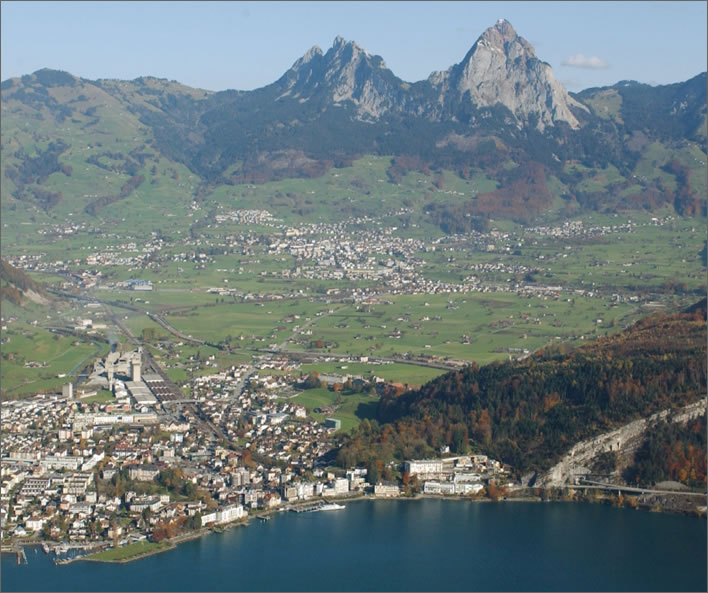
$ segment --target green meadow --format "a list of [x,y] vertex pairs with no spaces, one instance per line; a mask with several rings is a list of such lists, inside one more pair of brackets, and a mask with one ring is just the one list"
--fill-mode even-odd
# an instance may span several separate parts
[[[98,355],[105,354],[107,346],[95,343],[88,343],[80,341],[76,338],[61,335],[27,325],[17,327],[10,325],[7,331],[3,331],[2,362],[2,394],[12,397],[33,393],[60,391],[62,385],[70,380],[72,371],[76,374],[82,366],[88,364]],[[32,368],[33,362],[42,365],[37,368]]]
[[85,560],[101,562],[118,562],[125,561],[173,547],[169,542],[156,542],[140,541],[115,548],[108,549],[88,556],[84,558]]
[[[345,432],[358,425],[359,422],[365,418],[374,418],[379,396],[362,393],[356,393],[346,394],[342,392],[336,392],[323,388],[315,388],[303,392],[295,397],[284,400],[290,403],[296,403],[306,408],[309,416],[320,422],[324,421],[325,417],[331,417],[341,421],[341,431]],[[341,403],[336,411],[331,414],[314,413],[314,409],[332,405],[341,395]]]
[[407,383],[412,386],[419,386],[446,372],[441,369],[420,366],[413,364],[396,363],[388,364],[377,364],[348,362],[344,363],[338,362],[321,362],[323,363],[302,364],[298,373],[307,374],[315,371],[321,374],[334,374],[360,376],[366,379],[377,376],[391,382]]
[[439,356],[484,363],[509,357],[509,349],[518,356],[525,350],[533,351],[555,341],[579,343],[600,334],[618,330],[639,316],[636,307],[628,305],[610,305],[603,299],[576,297],[569,300],[518,296],[512,293],[497,293],[489,294],[472,293],[464,295],[409,295],[390,297],[393,304],[364,307],[350,306],[317,320],[312,327],[312,339],[333,345],[326,349],[331,352],[385,357],[406,354]]

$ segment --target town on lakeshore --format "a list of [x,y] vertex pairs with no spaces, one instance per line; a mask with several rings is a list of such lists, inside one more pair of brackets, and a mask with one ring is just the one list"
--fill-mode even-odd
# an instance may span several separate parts
[[[63,337],[92,342],[102,354],[83,359],[71,376],[59,374],[60,388],[2,404],[2,492],[0,510],[4,550],[22,550],[17,545],[42,541],[60,563],[83,557],[119,562],[164,549],[164,545],[281,510],[329,510],[328,502],[356,497],[447,496],[481,500],[520,497],[549,498],[552,489],[533,489],[509,466],[482,454],[451,452],[449,446],[441,447],[436,458],[410,459],[374,468],[337,466],[332,455],[340,433],[361,421],[361,414],[343,413],[348,398],[360,398],[358,406],[373,404],[382,393],[405,393],[414,382],[390,380],[385,370],[395,366],[432,371],[430,377],[465,365],[469,361],[427,350],[385,353],[375,348],[339,355],[333,342],[318,338],[317,324],[347,306],[353,313],[334,329],[343,333],[352,319],[407,296],[427,302],[441,296],[449,313],[459,308],[459,295],[502,292],[524,303],[596,301],[607,311],[623,306],[663,307],[652,292],[604,291],[595,287],[542,284],[535,276],[544,273],[544,260],[564,260],[568,249],[549,256],[537,255],[534,266],[493,261],[466,265],[467,274],[455,283],[426,277],[424,255],[441,251],[449,261],[471,252],[502,255],[537,241],[573,241],[671,225],[672,218],[591,227],[575,220],[556,227],[535,227],[520,233],[495,231],[449,236],[429,241],[395,236],[393,227],[383,227],[374,220],[357,218],[334,224],[282,225],[266,210],[234,210],[215,216],[214,225],[226,223],[272,225],[272,234],[231,234],[227,243],[183,238],[169,250],[164,238],[116,243],[74,261],[54,260],[42,255],[9,256],[9,263],[21,270],[60,275],[59,294],[72,301],[73,314],[51,329]],[[262,309],[300,298],[309,303],[307,311],[286,313],[268,338],[242,332],[219,342],[175,328],[180,317],[150,310],[150,299],[161,295],[162,282],[134,278],[168,266],[201,270],[217,267],[216,253],[241,256],[239,270],[216,268],[225,285],[198,288],[203,297],[260,308],[259,316],[268,317]],[[277,271],[259,271],[260,279],[273,274],[285,287],[298,280],[321,282],[322,289],[251,292],[228,286],[227,279],[263,256],[290,261]],[[399,341],[405,333],[442,320],[438,312],[416,318],[403,310],[392,328],[378,322],[376,340]],[[580,468],[548,483],[556,488],[578,485],[590,470]],[[547,316],[536,309],[518,315],[523,324],[541,325]],[[244,342],[252,349],[251,357],[230,365],[228,356]],[[527,346],[498,349],[499,355],[522,360],[531,352]],[[655,505],[657,492],[636,490],[638,504]],[[105,271],[128,268],[130,279],[106,280]],[[612,496],[611,486],[587,483],[587,487]],[[376,321],[365,322],[351,343],[356,343]],[[456,342],[463,348],[475,338],[461,332]],[[2,317],[3,331],[18,323],[14,316]],[[4,331],[4,345],[22,335]],[[130,326],[125,312],[144,320]],[[66,234],[76,231],[69,225],[52,231]],[[25,360],[25,368],[43,367],[40,362]],[[605,322],[594,320],[592,333]],[[38,317],[30,326],[45,325]],[[322,364],[327,372],[312,370]]]
[[[6,542],[45,541],[45,550],[55,550],[58,562],[147,540],[154,542],[240,521],[254,515],[265,518],[273,510],[326,510],[344,508],[324,502],[360,496],[393,497],[411,493],[411,488],[391,481],[368,482],[366,467],[331,472],[323,460],[333,445],[333,433],[342,425],[332,417],[319,422],[307,417],[305,408],[282,400],[279,394],[293,392],[293,385],[255,372],[254,367],[244,365],[195,379],[195,390],[188,401],[173,384],[156,372],[142,372],[149,363],[142,347],[128,352],[114,351],[94,363],[84,388],[106,388],[115,396],[109,402],[89,404],[76,394],[71,383],[64,384],[62,393],[3,403],[2,505],[0,511]],[[483,454],[405,461],[403,470],[418,482],[417,491],[432,494],[478,495],[489,483],[512,486],[505,466]],[[289,363],[283,356],[262,357],[260,368],[281,368]],[[225,441],[240,438],[247,439],[241,453],[223,445]],[[335,377],[345,382],[352,378]]]

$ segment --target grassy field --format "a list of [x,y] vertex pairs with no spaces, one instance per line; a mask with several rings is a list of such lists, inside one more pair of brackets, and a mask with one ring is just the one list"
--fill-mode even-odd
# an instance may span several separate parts
[[553,341],[581,342],[594,336],[618,330],[640,314],[636,307],[624,304],[612,306],[602,299],[577,297],[569,300],[520,297],[512,293],[481,294],[474,293],[465,295],[411,295],[391,297],[393,304],[366,307],[349,306],[327,316],[318,318],[312,326],[312,339],[332,343],[331,352],[384,357],[403,354],[444,356],[481,363],[507,358],[509,348],[514,352],[533,351]]
[[[538,267],[543,272],[538,279],[546,284],[589,290],[602,290],[605,296],[601,298],[565,294],[557,299],[521,298],[511,293],[390,297],[394,305],[377,305],[366,309],[350,306],[333,309],[307,299],[289,299],[261,304],[242,302],[204,302],[203,296],[188,292],[156,293],[141,298],[150,303],[139,305],[160,310],[173,298],[192,305],[165,316],[174,327],[197,338],[216,342],[231,338],[233,347],[262,348],[296,337],[286,345],[291,350],[306,350],[310,341],[323,340],[324,349],[336,353],[383,356],[406,353],[448,356],[482,363],[506,357],[508,349],[533,351],[555,340],[578,342],[611,331],[616,331],[640,316],[641,312],[635,305],[610,302],[613,291],[626,293],[627,289],[664,291],[666,283],[679,278],[690,289],[698,288],[703,282],[698,254],[702,236],[685,220],[678,220],[668,226],[638,226],[635,231],[581,242],[541,239],[522,249],[519,255],[457,251],[451,264],[446,253],[435,252],[422,254],[427,264],[423,271],[429,279],[458,282],[473,273],[472,266],[482,263],[500,266],[498,271],[474,274],[502,286],[517,279],[517,274],[504,270],[503,265]],[[128,315],[128,324],[137,335],[146,327],[157,327],[146,315]],[[308,323],[312,335],[294,333],[294,328]],[[599,216],[585,224],[608,224]],[[672,249],[660,249],[656,241],[657,236]],[[677,259],[675,253],[683,253],[686,257]],[[608,222],[619,223],[615,217]]]
[[[303,392],[298,396],[285,400],[291,403],[296,403],[306,408],[309,416],[320,422],[324,421],[325,417],[331,417],[342,421],[340,430],[345,432],[356,426],[365,418],[374,418],[376,414],[376,407],[379,396],[362,393],[356,394],[346,394],[322,388],[315,388]],[[332,405],[340,394],[342,401],[337,410],[331,414],[314,413],[314,409]]]
[[[254,350],[284,343],[289,351],[307,351],[319,339],[325,352],[386,357],[410,353],[485,363],[535,350],[555,341],[579,345],[596,336],[619,330],[647,312],[631,302],[614,302],[613,296],[651,295],[669,309],[685,306],[705,292],[705,269],[698,256],[705,242],[705,218],[679,218],[669,207],[662,212],[587,213],[577,216],[587,227],[635,223],[634,231],[587,238],[532,235],[511,221],[491,221],[491,228],[518,238],[512,246],[500,238],[490,238],[495,250],[472,243],[418,252],[415,256],[426,263],[416,269],[428,280],[457,283],[474,276],[486,284],[504,287],[523,281],[531,268],[535,283],[601,293],[601,298],[562,292],[558,298],[524,298],[508,292],[388,297],[392,304],[367,307],[327,305],[315,300],[327,288],[360,288],[374,281],[290,279],[281,274],[300,264],[289,254],[268,254],[266,242],[257,243],[251,252],[226,252],[237,235],[282,237],[286,226],[344,220],[351,216],[374,215],[364,227],[396,226],[400,236],[430,239],[441,234],[423,210],[428,203],[461,203],[496,187],[496,182],[473,170],[466,181],[451,171],[444,171],[442,188],[432,186],[438,174],[407,173],[397,185],[389,182],[386,172],[392,158],[365,156],[347,168],[331,170],[319,178],[220,187],[192,204],[198,181],[185,167],[171,163],[151,151],[141,124],[128,112],[108,116],[97,97],[88,98],[104,116],[98,126],[86,126],[90,118],[79,114],[76,121],[53,125],[52,133],[73,145],[59,160],[74,167],[72,175],[53,173],[45,186],[65,196],[48,214],[26,203],[4,204],[2,243],[5,253],[40,254],[48,261],[62,259],[81,269],[88,255],[109,247],[126,255],[139,255],[158,229],[168,240],[160,255],[171,256],[192,252],[209,253],[209,264],[169,260],[144,270],[122,265],[98,266],[104,282],[141,278],[153,281],[154,291],[95,290],[97,298],[119,301],[162,314],[177,330],[214,343],[228,340],[235,355],[179,342],[144,314],[114,309],[136,336],[149,327],[174,344],[163,349],[151,344],[151,351],[178,384],[188,380],[191,372],[182,366],[189,357],[216,355],[216,366],[194,372],[198,375],[250,360]],[[18,317],[3,334],[2,391],[11,395],[59,389],[66,374],[98,349],[88,339],[79,341],[47,332],[40,326],[57,323],[58,314],[45,321],[42,307],[14,308],[3,301],[3,316]],[[129,175],[97,169],[85,159],[107,151],[100,139],[107,133],[117,135],[113,150],[125,153],[140,148],[151,154],[139,172],[147,179],[131,196],[101,210],[96,218],[82,210],[96,190],[92,179],[102,179],[101,193],[118,192]],[[661,177],[669,189],[676,187],[675,178],[660,167],[674,157],[690,168],[692,189],[705,195],[705,155],[697,146],[675,149],[656,143],[649,146],[633,171],[638,176]],[[349,371],[320,365],[315,370],[379,376],[416,385],[438,374],[437,370],[399,364],[382,366],[352,366]],[[245,208],[268,209],[278,220],[253,226],[216,222],[212,215]],[[41,138],[9,121],[4,129],[3,148],[24,146],[29,155],[46,146],[50,138]],[[209,287],[227,287],[245,293],[291,295],[302,289],[308,296],[256,304],[206,293]],[[560,224],[567,188],[555,176],[548,181],[554,200],[553,206],[538,219],[547,225]],[[617,169],[610,166],[587,177],[581,187],[587,191],[606,190],[622,179]],[[198,241],[186,241],[191,226],[208,216]],[[55,284],[64,280],[59,275],[32,272],[33,278]],[[68,236],[56,228],[73,222],[85,226]],[[77,307],[64,316],[66,323],[85,312]],[[566,170],[589,174],[581,164],[568,164]],[[674,216],[660,225],[651,219]],[[602,105],[615,108],[612,96]],[[628,195],[637,185],[621,190]]]
[[497,183],[478,172],[473,171],[469,180],[464,180],[452,171],[443,171],[444,184],[441,189],[435,188],[432,183],[438,176],[412,172],[402,177],[400,184],[390,184],[386,172],[391,163],[391,157],[367,155],[353,163],[351,167],[331,170],[319,179],[291,179],[266,183],[258,185],[226,186],[218,188],[208,196],[208,200],[226,210],[235,209],[263,208],[273,213],[279,220],[289,224],[305,220],[314,221],[336,221],[364,212],[371,214],[375,211],[386,222],[394,221],[403,206],[416,214],[420,214],[425,203],[470,198],[478,193],[495,189]]
[[142,556],[163,550],[168,549],[173,546],[168,542],[154,542],[140,541],[116,548],[109,549],[95,554],[90,555],[84,558],[86,560],[104,562],[118,562],[127,561]]
[[374,376],[381,377],[388,381],[406,383],[412,386],[421,385],[444,373],[444,370],[408,364],[402,364],[398,363],[390,364],[346,363],[317,363],[313,364],[301,365],[299,372],[305,374],[316,371],[322,374],[361,375],[364,379]]
[[[204,340],[216,342],[224,340],[229,336],[242,347],[265,347],[272,343],[279,343],[291,335],[295,325],[303,325],[307,320],[315,317],[316,313],[327,310],[326,306],[302,298],[270,302],[263,304],[244,302],[228,302],[221,304],[213,304],[177,314],[171,314],[164,317],[172,326],[184,333]],[[143,325],[142,319],[138,324]]]
[[64,383],[68,382],[72,371],[77,372],[82,363],[89,364],[94,357],[107,351],[107,347],[99,344],[82,342],[73,337],[69,337],[50,332],[46,330],[26,325],[15,327],[11,326],[3,335],[4,343],[2,349],[2,380],[3,392],[9,395],[18,395],[48,391],[58,391]]
[[80,399],[84,403],[96,403],[100,404],[114,402],[115,398],[113,394],[108,390],[102,389],[95,395]]

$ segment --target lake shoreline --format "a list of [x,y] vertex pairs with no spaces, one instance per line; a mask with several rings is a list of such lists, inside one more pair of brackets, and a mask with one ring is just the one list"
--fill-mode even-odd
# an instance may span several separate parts
[[[3,591],[90,591],[94,590],[257,591],[307,590],[318,591],[382,590],[401,591],[430,590],[468,591],[561,590],[705,590],[705,521],[659,513],[632,513],[611,505],[545,504],[481,504],[450,504],[440,497],[419,497],[413,504],[351,503],[344,511],[286,513],[281,518],[259,521],[248,530],[227,531],[238,524],[214,530],[222,535],[175,546],[170,554],[149,556],[134,564],[72,562],[70,566],[55,566],[53,556],[26,550],[29,564],[17,564],[14,556],[3,556]],[[138,545],[123,551],[128,556],[157,546]],[[341,576],[354,566],[367,566],[367,571],[355,571],[344,581]],[[421,564],[432,560],[440,569],[420,571]],[[619,573],[616,564],[618,553],[626,563]],[[393,564],[402,570],[391,571]]]
[[[442,500],[472,503],[549,503],[553,502],[570,503],[603,504],[612,506],[610,498],[600,498],[596,500],[545,500],[537,496],[506,497],[495,500],[488,498],[475,498],[460,496],[449,496],[437,494],[426,494],[420,493],[413,496],[392,496],[360,495],[336,499],[339,503],[365,501],[392,501],[396,502],[426,500]],[[134,557],[118,560],[104,560],[87,557],[77,558],[77,561],[81,560],[119,564],[126,564],[147,557],[176,549],[180,544],[213,534],[222,532],[238,527],[248,527],[254,519],[268,518],[272,515],[291,511],[280,508],[261,511],[258,515],[250,515],[246,518],[215,527],[203,528],[197,532],[180,535],[167,541],[170,545],[160,549],[147,551]],[[633,510],[642,510],[650,512],[657,512],[648,507],[638,506],[634,508],[621,507],[628,511]],[[691,515],[685,512],[663,511],[668,514]],[[313,502],[308,500],[294,506],[301,506]],[[706,513],[697,518],[706,518]]]
[[[126,564],[152,556],[176,549],[180,544],[238,527],[248,527],[253,520],[267,519],[276,514],[291,512],[281,507],[261,511],[256,515],[249,515],[244,519],[217,526],[202,528],[193,532],[184,533],[164,541],[168,544],[158,549],[151,549],[127,558],[113,560],[92,557],[105,550],[63,562],[62,565],[69,564],[79,561],[110,564]],[[425,500],[441,500],[474,503],[511,503],[515,502],[538,503],[549,503],[553,502],[572,503],[600,504],[614,506],[612,498],[602,497],[595,499],[543,499],[538,496],[532,496],[505,497],[495,500],[490,498],[457,496],[420,493],[412,496],[380,496],[363,494],[335,499],[339,503],[366,501],[388,501],[401,502]],[[656,510],[652,507],[644,506],[629,507],[621,506],[626,510],[640,510],[652,513],[662,513],[674,515],[694,516],[706,520],[706,513],[699,515],[668,509]],[[11,544],[2,550],[2,554],[16,554],[19,548],[43,544],[43,541],[24,544]],[[290,506],[294,508],[313,503],[310,499]]]

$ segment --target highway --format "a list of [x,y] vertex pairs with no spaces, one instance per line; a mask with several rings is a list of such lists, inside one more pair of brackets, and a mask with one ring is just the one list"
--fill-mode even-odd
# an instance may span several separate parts
[[644,488],[618,485],[614,484],[582,479],[582,484],[577,485],[580,488],[586,488],[601,489],[613,491],[620,491],[641,494],[674,494],[690,496],[697,496],[706,498],[707,494],[706,492],[696,492],[677,490],[661,490]]

